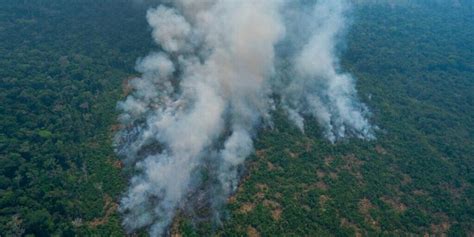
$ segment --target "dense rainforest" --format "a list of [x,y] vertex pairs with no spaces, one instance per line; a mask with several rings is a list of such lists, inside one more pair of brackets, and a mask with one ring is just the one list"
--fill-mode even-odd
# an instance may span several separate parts
[[0,1],[0,101],[0,221],[0,236],[18,236],[22,235],[47,236],[53,235],[66,236],[98,234],[103,235],[118,235],[122,233],[116,207],[116,200],[125,187],[126,181],[120,174],[120,164],[114,154],[111,144],[113,125],[116,120],[115,104],[122,94],[122,82],[133,74],[134,61],[151,48],[151,40],[148,33],[143,9],[130,7],[126,1],[15,1]]
[[[274,129],[263,129],[256,141],[256,152],[249,159],[243,179],[237,193],[229,199],[224,222],[217,226],[207,221],[193,222],[186,212],[177,217],[171,233],[186,236],[363,236],[431,235],[468,236],[474,234],[474,11],[471,1],[435,1],[430,3],[404,4],[357,4],[352,12],[352,23],[341,52],[343,69],[356,77],[359,95],[371,110],[371,121],[378,126],[377,139],[369,142],[351,138],[334,144],[323,139],[316,122],[309,123],[305,135],[300,132],[276,109]],[[126,188],[128,174],[113,151],[112,140],[117,124],[116,102],[126,95],[126,81],[137,75],[134,69],[136,60],[154,49],[145,17],[146,1],[106,0],[46,0],[34,1],[2,0],[0,7],[0,236],[124,236],[117,207],[120,196]]]

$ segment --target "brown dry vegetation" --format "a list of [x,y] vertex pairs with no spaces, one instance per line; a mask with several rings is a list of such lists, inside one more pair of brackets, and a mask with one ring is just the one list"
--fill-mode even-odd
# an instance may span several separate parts
[[248,237],[260,237],[260,233],[255,228],[251,226],[248,226],[247,231],[247,233]]
[[276,221],[279,221],[281,218],[282,210],[281,206],[278,202],[270,200],[264,200],[262,205],[270,209],[271,211],[272,218]]
[[239,212],[243,214],[246,214],[250,212],[255,208],[255,204],[251,203],[243,203],[239,209]]
[[387,196],[382,197],[380,199],[388,205],[395,210],[400,213],[406,211],[407,207],[406,205],[400,202],[399,198],[391,198]]
[[110,216],[117,210],[118,206],[118,204],[114,202],[113,201],[111,197],[107,195],[105,195],[104,198],[104,203],[105,201],[104,208],[105,214],[104,216],[100,218],[96,218],[89,222],[89,226],[93,228],[96,228],[97,226],[106,224],[108,221]]

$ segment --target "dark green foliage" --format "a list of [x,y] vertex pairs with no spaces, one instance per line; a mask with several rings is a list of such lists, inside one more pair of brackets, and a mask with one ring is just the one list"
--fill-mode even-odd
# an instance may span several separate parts
[[[22,234],[39,236],[110,235],[123,235],[115,204],[125,187],[125,181],[118,168],[113,166],[116,160],[111,144],[112,126],[116,119],[115,104],[122,96],[122,82],[132,75],[136,58],[145,54],[151,48],[143,9],[135,8],[127,1],[63,1],[59,0],[25,1],[0,1],[0,184],[0,235],[13,236]],[[143,39],[138,44],[136,39]]]
[[248,174],[235,197],[228,207],[231,211],[230,219],[215,234],[219,236],[243,236],[258,233],[262,236],[353,236],[357,233],[367,236],[398,236],[432,234],[436,235],[465,236],[474,234],[474,119],[474,12],[467,8],[454,7],[444,4],[427,7],[420,5],[390,7],[382,4],[362,6],[354,10],[355,17],[342,58],[343,68],[351,72],[358,80],[358,89],[360,96],[371,109],[373,123],[379,126],[377,140],[369,142],[351,139],[333,145],[323,140],[314,120],[308,123],[306,134],[301,134],[286,120],[282,112],[276,112],[275,129],[263,131],[257,140],[257,152],[248,164]]
[[[262,130],[256,142],[257,153],[249,158],[246,175],[235,197],[231,198],[227,208],[228,219],[220,226],[178,218],[179,230],[185,236],[245,236],[259,233],[264,236],[353,236],[357,233],[367,236],[398,236],[446,233],[451,236],[466,236],[474,233],[474,11],[467,0],[467,7],[452,7],[438,1],[431,5],[413,4],[390,7],[383,4],[363,5],[353,11],[355,17],[342,58],[342,67],[357,78],[359,95],[372,111],[373,124],[378,125],[377,140],[369,142],[353,139],[331,144],[324,140],[315,121],[308,121],[305,134],[301,134],[286,118],[282,111],[276,111],[274,118],[275,128]],[[122,82],[132,76],[135,60],[153,48],[145,20],[145,8],[125,0],[2,0],[0,7],[0,236],[123,236],[116,204],[126,185],[111,147],[116,103],[123,95]]]

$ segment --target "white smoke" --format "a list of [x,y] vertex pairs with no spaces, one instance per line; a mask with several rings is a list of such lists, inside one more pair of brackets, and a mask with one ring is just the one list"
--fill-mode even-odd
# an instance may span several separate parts
[[303,116],[314,116],[324,129],[326,137],[333,142],[337,139],[344,137],[348,134],[367,139],[373,139],[372,129],[366,117],[367,111],[366,107],[357,100],[354,80],[349,74],[340,72],[338,59],[335,55],[337,43],[344,32],[347,24],[345,16],[349,6],[346,1],[319,0],[312,10],[305,16],[309,19],[303,20],[305,27],[304,31],[309,33],[308,41],[304,43],[300,50],[293,55],[292,64],[293,68],[290,81],[285,85],[285,89],[281,91],[284,107],[289,113],[289,117],[303,132],[304,128],[304,121]]
[[179,15],[175,9],[167,8],[162,6],[155,9],[150,9],[147,13],[147,18],[149,25],[154,29],[152,34],[155,42],[162,46],[165,51],[171,52],[175,52],[182,49],[186,47],[186,40],[191,32],[191,27],[183,16]]
[[291,28],[281,11],[297,2],[281,0],[175,0],[147,11],[147,18],[152,30],[153,39],[163,50],[139,60],[136,69],[143,75],[129,82],[134,92],[117,105],[122,112],[120,118],[123,128],[116,136],[117,153],[136,169],[128,191],[121,201],[120,210],[124,215],[124,225],[127,231],[131,232],[140,228],[147,228],[151,236],[163,235],[174,218],[176,211],[185,208],[187,199],[201,186],[202,171],[211,167],[212,193],[211,207],[219,208],[227,196],[234,192],[238,183],[239,168],[253,151],[253,138],[257,127],[263,122],[271,120],[269,112],[275,107],[270,95],[281,95],[281,104],[288,112],[290,118],[303,130],[304,116],[314,116],[326,130],[327,137],[331,140],[344,137],[347,131],[362,138],[372,138],[371,129],[365,117],[365,107],[356,100],[356,92],[350,75],[338,73],[335,45],[338,37],[344,26],[344,9],[347,4],[343,1],[318,1],[314,8],[313,15],[314,27],[309,28],[311,34],[298,53],[294,53],[291,67],[294,74],[290,80],[281,81],[273,80],[281,70],[274,65],[277,60],[277,45],[285,41],[285,32]]

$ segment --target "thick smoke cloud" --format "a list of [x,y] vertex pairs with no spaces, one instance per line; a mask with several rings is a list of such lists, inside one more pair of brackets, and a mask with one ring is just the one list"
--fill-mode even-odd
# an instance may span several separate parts
[[312,116],[316,118],[320,125],[324,128],[326,137],[333,142],[337,139],[345,137],[347,134],[354,135],[360,138],[373,139],[372,129],[366,117],[367,109],[357,100],[354,80],[349,74],[340,72],[336,49],[337,43],[345,31],[347,24],[345,16],[349,6],[345,1],[320,0],[310,11],[303,14],[296,10],[289,17],[293,23],[300,24],[304,22],[305,27],[297,32],[291,33],[307,39],[290,39],[294,46],[303,43],[297,49],[290,53],[290,73],[285,75],[288,79],[281,93],[284,107],[288,112],[290,118],[303,132],[304,128],[304,121],[303,116]]
[[[130,167],[134,167],[135,173],[128,190],[121,201],[120,210],[124,215],[123,225],[131,232],[140,228],[147,228],[153,237],[165,234],[177,211],[189,208],[188,203],[199,190],[204,190],[210,207],[218,214],[227,197],[234,192],[238,184],[239,168],[253,151],[253,140],[258,126],[271,122],[270,111],[280,104],[287,112],[289,117],[300,129],[304,130],[304,117],[313,115],[325,129],[327,138],[333,142],[348,135],[353,135],[367,139],[373,138],[372,130],[366,118],[366,108],[357,101],[352,76],[340,72],[336,56],[336,45],[346,24],[344,15],[349,5],[344,1],[319,1],[312,7],[312,11],[300,12],[307,22],[305,29],[300,29],[302,38],[295,37],[294,18],[303,7],[296,1],[274,0],[175,0],[148,10],[147,19],[152,29],[152,37],[162,50],[137,61],[136,69],[143,75],[129,82],[134,92],[117,105],[122,113],[119,119],[124,128],[116,135],[116,150]],[[289,61],[284,73],[279,67],[281,61]],[[294,15],[281,13],[286,9],[292,10]],[[273,102],[274,95],[282,99]]]

